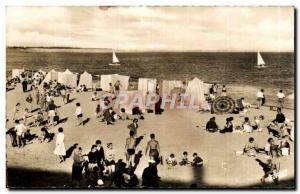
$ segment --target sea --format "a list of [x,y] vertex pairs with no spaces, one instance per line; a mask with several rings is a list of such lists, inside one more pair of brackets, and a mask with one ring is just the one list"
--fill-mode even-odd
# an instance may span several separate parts
[[6,48],[6,69],[7,75],[10,75],[11,70],[15,68],[23,68],[31,70],[40,70],[49,71],[54,68],[57,71],[64,71],[68,68],[71,72],[82,73],[85,71],[95,75],[110,74],[118,74],[131,76],[131,80],[139,78],[151,78],[171,80],[189,80],[196,77],[206,82],[237,86],[245,86],[270,89],[274,93],[282,88],[286,94],[290,94],[294,92],[294,82],[295,75],[294,56],[294,52],[260,52],[267,66],[266,68],[256,68],[257,52],[120,52],[116,51],[118,57],[121,62],[121,66],[109,66],[108,64],[112,62],[112,53],[86,49],[36,49]]

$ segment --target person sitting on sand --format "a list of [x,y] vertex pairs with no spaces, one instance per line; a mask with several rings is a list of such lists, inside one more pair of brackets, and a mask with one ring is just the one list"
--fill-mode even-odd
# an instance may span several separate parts
[[75,115],[77,118],[78,122],[78,126],[81,126],[79,125],[83,124],[83,115],[82,110],[80,104],[81,103],[76,103],[76,108]]
[[215,121],[215,117],[211,117],[209,121],[207,122],[206,126],[206,130],[210,132],[215,132],[219,130],[218,126]]
[[233,117],[228,117],[230,118],[226,118],[226,123],[223,130],[220,130],[220,133],[224,133],[231,132],[229,133],[233,132],[233,128],[234,128],[233,124],[232,120],[233,122]]
[[127,164],[128,167],[133,165],[135,152],[136,140],[134,136],[134,132],[132,131],[129,132],[129,136],[126,140],[125,149],[126,160]]
[[155,188],[159,186],[159,178],[157,168],[156,162],[153,160],[149,160],[148,162],[149,166],[144,169],[142,175],[142,186],[148,188]]
[[41,139],[40,143],[41,143],[46,140],[48,140],[48,142],[51,142],[54,136],[54,133],[51,133],[51,132],[47,126],[45,124],[41,129]]
[[282,156],[285,156],[290,155],[290,147],[289,140],[289,136],[285,135],[284,137],[283,135],[283,140],[280,141],[279,146],[281,153]]
[[285,96],[282,90],[281,90],[277,93],[276,97],[277,95],[278,102],[278,106],[279,108],[283,108],[284,104],[284,102]]
[[174,154],[172,152],[169,157],[166,159],[166,163],[168,166],[169,167],[173,167],[177,165],[177,162]]
[[120,115],[120,120],[124,120],[122,121],[129,119],[128,115],[125,110],[125,108],[121,108],[120,113],[119,117]]
[[254,119],[254,125],[252,127],[253,129],[259,131],[257,132],[262,132],[262,128],[261,123],[263,119],[264,121],[264,116],[262,115],[258,115],[260,116],[255,116]]
[[107,174],[110,175],[114,173],[115,171],[115,150],[113,149],[113,145],[112,143],[108,143],[107,146],[107,148],[105,152],[105,165],[107,170]]
[[243,125],[242,123],[243,130],[247,133],[252,133],[253,132],[253,128],[248,117],[245,117],[244,120]]
[[186,151],[183,152],[183,157],[181,161],[179,163],[180,166],[185,166],[190,164],[191,163],[188,158],[188,152]]
[[199,167],[203,166],[203,159],[200,157],[199,157],[197,153],[193,153],[193,159],[191,163],[191,166],[195,167]]
[[258,151],[258,147],[257,142],[256,144],[253,137],[251,137],[250,136],[249,141],[245,146],[243,150],[245,154],[246,154],[251,157],[255,157],[256,156]]
[[91,101],[96,101],[97,99],[97,92],[94,92],[91,99],[93,100]]

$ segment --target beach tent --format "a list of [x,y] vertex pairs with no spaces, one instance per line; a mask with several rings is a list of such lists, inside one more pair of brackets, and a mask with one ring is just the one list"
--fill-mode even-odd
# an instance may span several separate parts
[[84,72],[84,73],[80,75],[79,87],[81,85],[85,85],[88,89],[93,87],[92,75],[85,71]]
[[77,75],[73,73],[68,69],[66,69],[64,73],[59,74],[59,78],[58,82],[63,84],[72,88],[76,88],[77,86]]
[[53,69],[49,72],[48,72],[44,80],[42,81],[44,82],[48,82],[56,80],[58,80],[58,72],[57,72]]
[[12,72],[12,78],[13,78],[17,77],[21,75],[21,73],[25,72],[25,70],[23,69],[13,69]]
[[188,96],[187,100],[188,98],[190,101],[192,96],[194,98],[194,102],[193,104],[201,107],[202,106],[205,104],[205,99],[204,92],[203,81],[197,78],[194,78],[191,82],[190,80],[186,89],[186,93]]
[[156,88],[157,80],[155,79],[139,78],[138,83],[138,91],[140,91],[143,96],[144,101],[145,100],[146,94],[147,92],[152,93],[156,93]]
[[171,81],[167,80],[163,80],[162,85],[162,94],[164,94],[171,95],[171,91],[175,88],[184,88],[186,87],[184,83],[182,82],[184,81],[179,81],[175,80]]
[[124,91],[128,90],[129,80],[129,76],[125,76],[116,74],[111,74],[113,75],[101,75],[101,86],[102,90],[107,91],[109,91],[109,83],[112,83],[113,87],[114,85],[115,84],[117,80],[119,80],[121,84],[120,90],[123,91]]

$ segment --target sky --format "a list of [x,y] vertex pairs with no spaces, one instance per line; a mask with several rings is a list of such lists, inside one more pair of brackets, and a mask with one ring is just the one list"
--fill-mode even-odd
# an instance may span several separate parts
[[288,7],[95,7],[82,6],[78,7],[20,7],[8,6],[6,10],[6,46],[30,46],[100,48],[105,48],[126,51],[260,51],[285,52],[294,50],[294,7]]

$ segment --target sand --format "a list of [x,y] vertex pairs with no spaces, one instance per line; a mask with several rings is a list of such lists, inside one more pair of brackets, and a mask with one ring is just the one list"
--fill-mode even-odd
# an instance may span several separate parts
[[[179,162],[183,151],[187,151],[190,159],[194,151],[204,159],[204,167],[200,170],[196,170],[190,167],[177,166],[171,169],[164,165],[158,165],[158,172],[161,179],[161,187],[165,188],[172,187],[188,188],[191,184],[195,183],[200,187],[216,188],[221,187],[239,188],[256,187],[264,187],[259,182],[264,172],[254,159],[246,156],[236,156],[236,151],[241,151],[247,142],[249,137],[254,137],[259,147],[263,148],[269,135],[266,130],[249,134],[241,134],[231,133],[227,134],[209,133],[204,130],[205,124],[212,115],[208,113],[200,113],[194,110],[168,110],[161,115],[145,114],[145,120],[139,120],[138,135],[146,134],[137,149],[144,152],[151,133],[155,133],[160,145],[164,161],[173,152]],[[61,118],[68,117],[68,121],[50,129],[57,134],[58,127],[64,127],[65,143],[67,149],[77,142],[83,149],[83,153],[88,153],[92,144],[94,144],[96,139],[101,139],[105,148],[107,143],[112,142],[116,151],[116,158],[125,160],[124,151],[125,140],[129,132],[127,126],[132,121],[119,121],[114,125],[106,125],[96,119],[94,113],[97,102],[91,102],[92,92],[72,93],[70,97],[76,99],[71,103],[63,106],[61,98],[55,98],[55,104],[62,106],[57,110]],[[53,153],[55,145],[55,140],[49,143],[39,143],[37,140],[21,149],[11,147],[10,139],[7,134],[7,162],[9,186],[44,187],[62,187],[71,183],[72,156],[60,165],[59,160]],[[294,146],[292,142],[291,149],[292,155],[274,159],[276,163],[280,162],[281,170],[286,175],[279,181],[283,183],[277,186],[294,188]],[[25,98],[31,92],[23,93],[20,86],[14,90],[7,92],[7,113],[7,130],[15,125],[11,121],[15,104],[19,102],[24,106]],[[267,124],[276,116],[276,112],[271,110],[267,107],[263,107],[259,110],[251,108],[247,115],[253,123],[253,116],[263,114],[265,118],[263,125]],[[90,118],[89,122],[84,126],[76,126],[77,122],[74,114],[76,101],[81,103],[85,119]],[[233,116],[235,125],[241,125],[243,118],[238,115],[214,115],[219,126],[224,126],[226,117]],[[147,166],[148,156],[143,156],[136,172],[140,180],[144,168]],[[294,110],[284,108],[283,112],[289,120],[294,120]],[[32,127],[30,132],[40,135],[40,128]],[[264,154],[257,157],[266,162]],[[244,96],[246,96],[247,88],[243,88]]]

